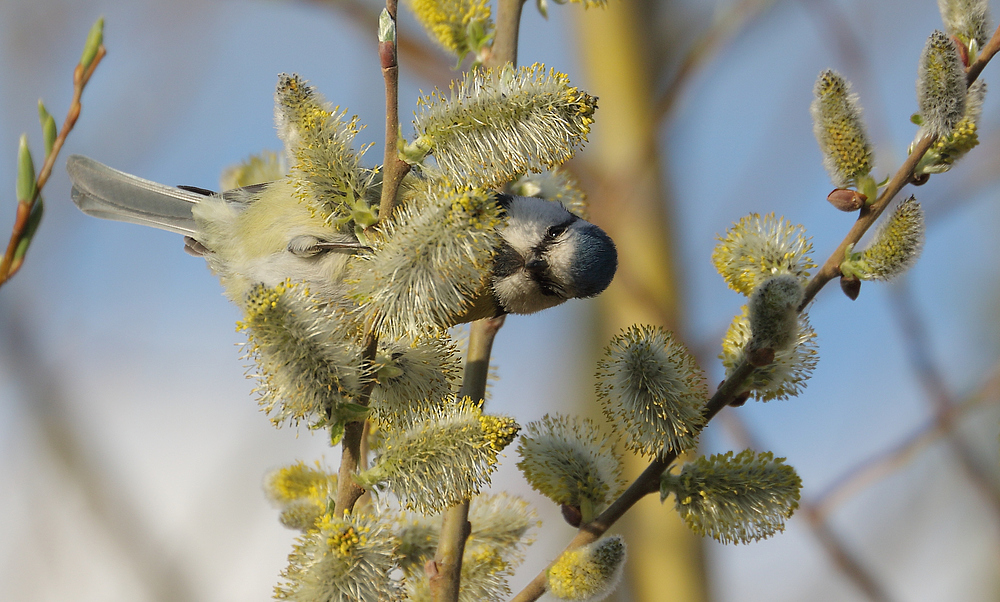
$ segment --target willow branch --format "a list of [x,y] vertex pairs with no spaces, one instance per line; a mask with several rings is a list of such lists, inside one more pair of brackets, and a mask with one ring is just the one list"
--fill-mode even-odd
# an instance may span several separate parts
[[499,67],[507,63],[517,65],[517,49],[519,37],[519,28],[522,11],[525,0],[498,0],[495,37],[490,54],[484,62],[484,66],[491,68]]
[[[432,598],[435,602],[457,602],[460,589],[461,567],[466,542],[472,529],[468,519],[470,501],[466,500],[444,511],[438,547],[434,558],[427,567]],[[463,381],[459,394],[461,398],[467,397],[481,402],[485,397],[491,352],[494,340],[505,320],[503,316],[475,321],[471,324],[469,344]]]
[[385,85],[386,105],[383,175],[379,213],[381,219],[389,219],[396,205],[397,192],[403,177],[410,171],[410,165],[398,158],[398,142],[400,133],[398,110],[398,67],[395,28],[397,9],[397,0],[386,0],[386,9],[393,24],[392,41],[379,41],[379,56]]
[[[339,468],[335,509],[338,514],[352,511],[355,504],[360,497],[365,494],[365,489],[355,482],[354,477],[357,473],[359,465],[363,462],[362,455],[362,443],[365,433],[365,421],[358,421],[345,424],[341,445],[342,451],[341,463]],[[361,363],[363,372],[370,375],[377,349],[378,337],[374,332],[368,332],[365,336]],[[365,383],[357,400],[360,405],[367,406],[370,400],[371,393],[375,385],[375,379],[370,377]]]
[[74,91],[72,99],[61,129],[54,141],[51,151],[47,154],[42,167],[36,179],[35,192],[31,199],[19,199],[15,221],[6,251],[0,263],[0,286],[10,279],[20,268],[23,263],[23,255],[15,260],[16,252],[27,231],[29,219],[33,206],[40,197],[41,191],[49,179],[59,153],[80,115],[82,108],[82,94],[87,84],[106,53],[106,47],[102,44],[98,46],[96,54],[86,68],[81,64],[77,64],[73,77]]
[[[834,278],[840,276],[840,265],[844,258],[844,254],[848,245],[856,244],[874,223],[903,187],[914,181],[913,171],[919,161],[929,149],[936,139],[931,136],[925,136],[915,144],[913,149],[874,203],[862,208],[856,222],[844,239],[806,286],[804,298],[799,308],[800,312],[808,305],[823,286]],[[967,70],[967,86],[972,84],[978,77],[987,63],[1000,49],[1000,26],[998,28],[977,59]]]
[[[386,90],[386,120],[385,125],[383,177],[379,210],[379,221],[389,219],[395,209],[397,192],[401,181],[409,170],[409,165],[398,158],[397,145],[399,134],[398,107],[398,67],[396,45],[396,22],[397,0],[386,0],[386,11],[391,22],[391,34],[384,39],[380,24],[378,52]],[[359,421],[346,424],[342,442],[342,455],[338,478],[336,509],[338,513],[351,511],[357,501],[366,491],[353,480],[358,467],[367,461],[364,456],[365,422]],[[378,337],[373,328],[365,335],[362,362],[363,371],[371,374],[377,354]],[[369,378],[362,391],[358,403],[367,407],[375,383],[374,378]]]

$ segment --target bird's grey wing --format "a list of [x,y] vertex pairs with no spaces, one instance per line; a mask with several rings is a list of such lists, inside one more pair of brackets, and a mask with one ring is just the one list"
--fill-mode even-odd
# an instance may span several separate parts
[[73,183],[72,200],[86,214],[100,218],[149,226],[189,236],[194,234],[196,229],[192,213],[192,207],[204,198],[202,194],[149,181],[114,169],[81,155],[72,155],[67,160],[67,170]]

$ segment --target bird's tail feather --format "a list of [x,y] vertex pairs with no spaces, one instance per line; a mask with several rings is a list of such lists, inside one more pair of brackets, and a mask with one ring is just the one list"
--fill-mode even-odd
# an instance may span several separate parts
[[67,160],[67,170],[73,183],[72,200],[86,214],[100,218],[149,226],[189,236],[195,234],[195,224],[192,213],[193,206],[205,198],[202,194],[156,183],[113,169],[89,158],[79,155],[72,155]]

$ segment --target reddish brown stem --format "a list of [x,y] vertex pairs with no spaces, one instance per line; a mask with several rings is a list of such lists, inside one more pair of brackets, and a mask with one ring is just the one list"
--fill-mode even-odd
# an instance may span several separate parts
[[78,64],[74,71],[74,93],[68,112],[61,129],[37,176],[34,196],[30,199],[19,199],[15,221],[6,251],[0,263],[0,286],[10,279],[20,268],[22,262],[14,262],[15,253],[25,235],[33,205],[39,197],[42,189],[49,178],[59,153],[68,135],[78,120],[82,107],[81,99],[84,89],[106,52],[105,46],[101,45],[87,69]]

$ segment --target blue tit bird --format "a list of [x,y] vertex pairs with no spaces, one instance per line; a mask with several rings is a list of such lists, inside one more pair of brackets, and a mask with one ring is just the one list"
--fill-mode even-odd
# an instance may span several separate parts
[[[296,196],[293,184],[288,179],[216,193],[196,187],[170,187],[127,174],[78,154],[68,158],[66,166],[73,184],[72,200],[86,215],[149,226],[184,235],[187,252],[205,257],[211,269],[220,276],[228,297],[239,304],[253,285],[275,286],[287,279],[308,283],[311,292],[327,299],[342,299],[349,255],[369,250],[355,235],[330,225],[321,212]],[[506,216],[499,228],[500,237],[487,287],[470,301],[468,311],[455,319],[457,323],[507,314],[528,314],[561,304],[571,298],[593,297],[608,288],[617,268],[617,249],[608,235],[595,225],[569,212],[560,203],[539,198],[496,194],[496,200]]]

